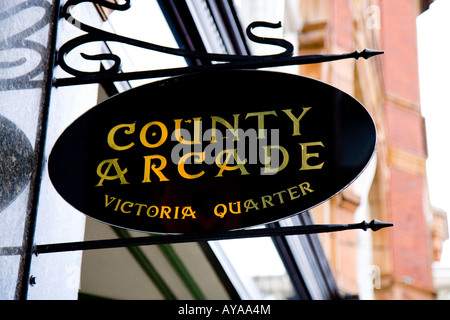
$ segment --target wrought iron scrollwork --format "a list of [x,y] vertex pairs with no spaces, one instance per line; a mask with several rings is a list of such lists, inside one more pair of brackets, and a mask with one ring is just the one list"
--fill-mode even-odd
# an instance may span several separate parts
[[[384,53],[382,51],[368,50],[339,55],[314,55],[293,57],[294,48],[291,43],[283,39],[259,37],[252,32],[254,28],[281,28],[281,23],[273,23],[256,21],[250,24],[246,30],[247,37],[252,41],[257,43],[276,46],[284,50],[280,53],[262,56],[240,55],[223,54],[199,52],[163,46],[111,33],[91,26],[73,17],[71,9],[80,3],[89,2],[114,10],[124,11],[129,9],[131,5],[131,0],[127,0],[122,4],[111,3],[105,0],[68,0],[62,8],[61,17],[70,23],[86,33],[67,42],[59,49],[57,63],[64,71],[76,77],[57,79],[53,82],[55,86],[62,86],[95,83],[102,81],[119,81],[172,76],[198,72],[204,70],[221,70],[237,68],[244,69],[253,69],[269,67],[317,63],[352,58],[358,59],[361,57],[367,59],[373,56]],[[192,66],[158,70],[150,70],[124,73],[120,72],[121,60],[119,56],[113,53],[104,53],[95,55],[81,54],[84,59],[101,61],[106,60],[113,61],[112,65],[105,70],[92,72],[88,71],[82,71],[68,65],[65,59],[68,53],[80,46],[88,43],[99,42],[117,42],[162,53],[196,59],[200,59],[212,62],[221,62],[212,65]]]

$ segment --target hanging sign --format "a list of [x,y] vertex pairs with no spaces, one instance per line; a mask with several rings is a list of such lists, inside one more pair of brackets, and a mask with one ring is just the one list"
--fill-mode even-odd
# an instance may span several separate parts
[[340,192],[359,176],[372,157],[376,141],[376,133],[373,121],[364,107],[354,98],[327,84],[308,78],[280,73],[257,71],[224,71],[182,76],[145,85],[114,96],[88,111],[64,131],[54,146],[49,159],[49,174],[54,187],[66,201],[86,215],[109,224],[135,230],[159,233],[181,233],[237,229],[271,222],[308,210]]

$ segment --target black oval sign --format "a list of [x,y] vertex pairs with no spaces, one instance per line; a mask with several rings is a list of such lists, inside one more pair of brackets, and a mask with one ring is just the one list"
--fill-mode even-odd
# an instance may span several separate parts
[[307,210],[327,200],[347,187],[365,168],[372,156],[376,141],[376,133],[373,121],[366,110],[357,100],[337,89],[321,82],[303,77],[279,73],[258,71],[228,71],[183,76],[157,82],[133,89],[108,99],[83,115],[67,128],[56,143],[49,158],[49,172],[52,183],[64,199],[83,213],[106,223],[130,229],[160,233],[179,233],[236,229],[275,221]]

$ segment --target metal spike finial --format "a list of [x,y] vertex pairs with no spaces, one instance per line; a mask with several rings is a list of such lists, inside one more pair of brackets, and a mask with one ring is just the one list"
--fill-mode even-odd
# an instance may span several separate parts
[[372,220],[368,225],[368,228],[375,232],[381,229],[389,227],[393,227],[395,225],[392,223],[387,223],[376,220]]
[[362,52],[359,52],[357,49],[356,53],[358,57],[357,59],[360,57],[365,58],[363,59],[367,60],[375,56],[379,55],[384,54],[384,51],[369,49],[365,48]]
[[357,224],[361,230],[367,231],[367,229],[370,229],[375,232],[381,229],[395,226],[391,223],[388,223],[382,222],[378,220],[373,220],[369,223],[368,223],[365,221],[364,221],[359,224]]

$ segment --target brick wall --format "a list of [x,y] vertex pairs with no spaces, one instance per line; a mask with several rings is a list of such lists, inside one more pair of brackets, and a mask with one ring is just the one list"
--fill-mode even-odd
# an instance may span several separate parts
[[381,35],[382,47],[386,54],[382,57],[383,65],[383,72],[386,94],[398,96],[404,99],[418,104],[419,100],[418,55],[416,29],[416,18],[419,13],[419,5],[417,0],[398,0],[394,1],[380,0],[381,18]]
[[392,219],[395,224],[392,240],[393,266],[394,264],[393,277],[394,281],[410,286],[413,290],[426,291],[432,291],[433,289],[430,267],[431,263],[429,235],[429,227],[425,219],[423,199],[423,194],[425,189],[423,177],[393,168],[391,170],[391,191],[389,194],[389,209],[392,215]]
[[[431,230],[427,217],[429,209],[425,164],[427,155],[425,127],[420,107],[416,18],[420,11],[420,0],[322,0],[328,4],[329,16],[326,22],[329,32],[323,48],[317,48],[318,52],[340,53],[363,49],[365,44],[371,48],[385,50],[384,56],[367,61],[342,61],[314,67],[321,68],[310,75],[305,67],[301,74],[312,76],[321,75],[323,80],[352,95],[357,95],[372,113],[378,129],[377,163],[378,167],[370,196],[371,218],[395,223],[394,228],[379,231],[373,235],[373,264],[381,269],[381,288],[374,291],[375,299],[426,299],[434,297],[431,270],[432,255]],[[347,293],[357,294],[358,286],[356,279],[357,239],[353,231],[342,234],[334,234],[325,238],[330,259],[339,287]],[[325,222],[328,216],[334,224],[352,221],[354,211],[340,205],[343,195],[338,195],[327,205],[320,209]],[[379,29],[369,29],[367,19],[374,13],[380,12]],[[370,11],[369,5],[376,5],[380,10]],[[380,47],[371,47],[375,43]]]
[[[388,160],[388,166],[390,171],[387,199],[389,213],[395,226],[391,231],[393,270],[391,275],[393,280],[391,298],[398,299],[433,298],[433,286],[431,272],[430,227],[427,220],[428,204],[427,198],[425,169],[417,168],[424,165],[427,153],[424,122],[420,112],[420,106],[416,25],[416,18],[419,13],[419,1],[405,0],[392,1],[380,0],[381,14],[381,46],[385,53],[382,59],[382,72],[385,89],[385,96],[384,111],[387,136],[387,147],[391,150],[391,154],[403,154],[402,159],[395,155]],[[422,163],[416,159],[423,159]]]
[[336,45],[344,50],[349,52],[354,51],[353,39],[354,39],[353,23],[351,7],[351,1],[337,1],[333,1],[333,6],[332,10],[333,14],[333,22],[331,26],[332,31],[335,44]]
[[425,128],[424,120],[419,111],[407,106],[403,106],[398,103],[388,100],[385,104],[385,115],[389,138],[389,143],[391,147],[399,148],[417,155],[419,156],[426,157],[427,153],[426,143]]

